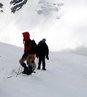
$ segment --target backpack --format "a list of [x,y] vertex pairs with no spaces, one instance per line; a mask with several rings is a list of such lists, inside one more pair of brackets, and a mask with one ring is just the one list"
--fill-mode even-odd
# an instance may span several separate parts
[[30,39],[26,41],[25,44],[27,46],[29,54],[36,54],[37,49],[37,45],[34,40],[30,40]]
[[37,52],[37,45],[35,41],[33,39],[32,42],[32,54],[36,54]]

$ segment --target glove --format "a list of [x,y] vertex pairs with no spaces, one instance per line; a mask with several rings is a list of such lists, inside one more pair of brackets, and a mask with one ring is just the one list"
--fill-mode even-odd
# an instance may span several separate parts
[[49,60],[49,58],[50,57],[46,56],[46,59]]

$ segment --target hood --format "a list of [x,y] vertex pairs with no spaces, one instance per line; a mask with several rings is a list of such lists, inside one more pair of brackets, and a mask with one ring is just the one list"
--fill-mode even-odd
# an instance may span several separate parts
[[23,32],[22,35],[23,33],[24,41],[25,41],[29,39],[30,39],[30,35],[29,32]]
[[41,41],[41,43],[45,43],[46,41],[46,39],[44,37]]
[[44,38],[43,37],[42,42],[46,42],[46,39]]

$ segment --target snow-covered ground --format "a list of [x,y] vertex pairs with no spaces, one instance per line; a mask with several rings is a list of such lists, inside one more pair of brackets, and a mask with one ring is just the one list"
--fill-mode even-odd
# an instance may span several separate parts
[[[47,70],[45,71],[36,69],[36,73],[34,73],[31,75],[23,75],[21,74],[17,76],[16,75],[14,72],[14,71],[18,72],[22,67],[20,67],[19,62],[18,62],[23,52],[23,48],[21,48],[7,44],[0,43],[0,97],[87,97],[87,56],[85,55],[68,52],[50,52],[50,59],[48,62],[46,59],[46,66]],[[36,58],[36,65],[38,60]]]
[[[10,1],[8,0],[0,0],[0,4],[1,2],[4,6],[3,7],[3,12],[0,12],[0,42],[4,42],[4,43],[0,43],[0,97],[87,97],[87,0],[34,0],[28,0],[28,2],[23,6],[24,7],[15,13],[15,14],[11,13],[10,7]],[[31,39],[36,39],[34,40],[38,43],[42,38],[46,38],[50,51],[50,61],[46,60],[47,66],[46,65],[47,70],[45,71],[36,69],[36,72],[29,76],[21,74],[17,76],[16,73],[22,70],[22,68],[19,64],[19,60],[21,57],[23,53],[23,46],[22,41],[23,39],[22,32],[29,31],[31,36],[30,35]],[[36,64],[38,63],[38,59],[36,59]],[[10,44],[3,44],[5,43],[9,43]],[[12,44],[14,45],[9,45]]]

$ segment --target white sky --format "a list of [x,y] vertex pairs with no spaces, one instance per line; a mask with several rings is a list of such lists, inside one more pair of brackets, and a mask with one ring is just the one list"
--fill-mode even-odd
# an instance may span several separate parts
[[[22,37],[21,33],[24,31],[29,31],[31,35],[31,38],[36,40],[37,44],[44,36],[47,40],[47,42],[49,46],[50,50],[55,51],[66,49],[74,49],[78,47],[79,46],[87,46],[87,10],[87,1],[85,0],[72,0],[74,1],[68,0],[64,0],[64,6],[62,7],[61,8],[59,12],[57,13],[52,11],[55,9],[51,8],[53,10],[48,9],[45,11],[50,11],[49,15],[47,16],[39,15],[35,12],[40,8],[40,5],[38,5],[38,0],[31,0],[33,1],[28,1],[27,5],[24,6],[23,9],[16,13],[15,15],[9,13],[11,12],[7,9],[9,8],[3,10],[5,10],[4,14],[2,13],[0,13],[1,14],[0,17],[0,41],[10,43],[19,46],[23,46],[22,43]],[[60,19],[55,19],[59,16],[61,16]],[[48,2],[50,2],[52,4],[53,1],[51,0],[51,1],[48,0]],[[46,6],[45,2],[44,5],[45,6]],[[6,5],[5,1],[4,4]],[[42,0],[41,0],[42,2],[44,1]],[[57,0],[54,1],[57,2]],[[44,14],[44,11],[43,12]]]

